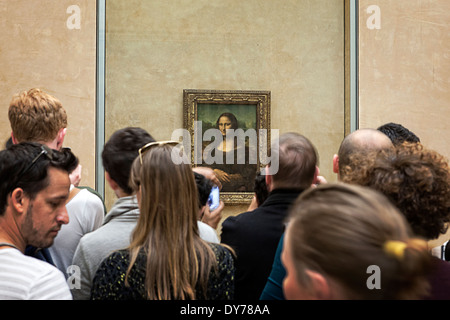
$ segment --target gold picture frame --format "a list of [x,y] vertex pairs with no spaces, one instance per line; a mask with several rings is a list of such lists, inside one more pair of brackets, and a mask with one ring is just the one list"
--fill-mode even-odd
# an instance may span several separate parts
[[[209,153],[204,149],[205,141],[205,134],[210,129],[217,128],[221,116],[232,114],[239,129],[246,134],[253,133],[253,128],[256,135],[256,142],[248,137],[244,138],[249,157],[253,157],[249,164],[245,163],[236,164],[233,168],[241,168],[239,172],[242,181],[234,185],[230,182],[222,180],[221,200],[229,204],[249,204],[254,196],[253,186],[256,173],[266,165],[260,162],[260,155],[269,153],[271,140],[270,129],[270,118],[271,96],[270,91],[247,91],[210,90],[184,89],[183,94],[183,120],[184,128],[189,132],[191,139],[191,160],[193,167],[200,166],[208,166],[213,168],[216,173],[223,172],[230,167],[228,162],[209,164],[205,163],[203,156]],[[195,146],[202,144],[201,152],[196,153]],[[195,158],[196,154],[202,156],[201,161]],[[232,174],[227,177],[240,176],[237,174]],[[256,153],[256,164],[254,157]]]

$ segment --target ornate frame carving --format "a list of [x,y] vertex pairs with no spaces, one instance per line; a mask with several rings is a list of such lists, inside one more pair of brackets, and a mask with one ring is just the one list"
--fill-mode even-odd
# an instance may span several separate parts
[[[189,131],[191,139],[191,162],[194,167],[198,165],[194,161],[194,147],[196,143],[194,131],[194,123],[201,120],[198,119],[198,107],[203,104],[208,105],[217,105],[217,108],[233,105],[252,105],[256,106],[256,130],[262,129],[266,129],[266,143],[260,143],[258,135],[258,151],[262,148],[270,148],[271,139],[270,134],[270,118],[271,96],[270,91],[240,91],[218,90],[203,90],[185,89],[183,92],[183,125],[185,129]],[[228,204],[249,204],[253,198],[254,192],[221,192],[221,199]],[[258,152],[257,162],[257,168],[261,170],[260,156],[261,152]],[[222,113],[218,109],[218,114]]]

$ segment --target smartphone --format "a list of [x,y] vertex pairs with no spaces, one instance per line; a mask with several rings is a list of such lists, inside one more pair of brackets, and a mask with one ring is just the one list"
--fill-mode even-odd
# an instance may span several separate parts
[[219,189],[217,186],[214,186],[211,191],[209,196],[208,203],[211,211],[215,210],[219,205],[220,200]]

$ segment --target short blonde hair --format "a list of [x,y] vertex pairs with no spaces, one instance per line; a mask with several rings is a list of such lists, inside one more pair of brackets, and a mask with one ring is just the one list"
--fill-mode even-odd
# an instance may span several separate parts
[[14,96],[10,103],[8,115],[12,131],[16,139],[20,142],[28,141],[43,142],[49,141],[55,139],[60,129],[67,128],[67,114],[60,101],[54,97],[37,88],[33,88],[28,91],[24,91]]

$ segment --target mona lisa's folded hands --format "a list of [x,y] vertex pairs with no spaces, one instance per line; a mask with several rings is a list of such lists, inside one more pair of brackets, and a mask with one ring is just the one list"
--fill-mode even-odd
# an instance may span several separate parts
[[210,180],[216,185],[221,189],[222,187],[222,185],[219,179],[215,173],[215,170],[211,169],[211,168],[199,166],[199,167],[192,168],[194,169],[192,170],[202,175],[206,178]]

